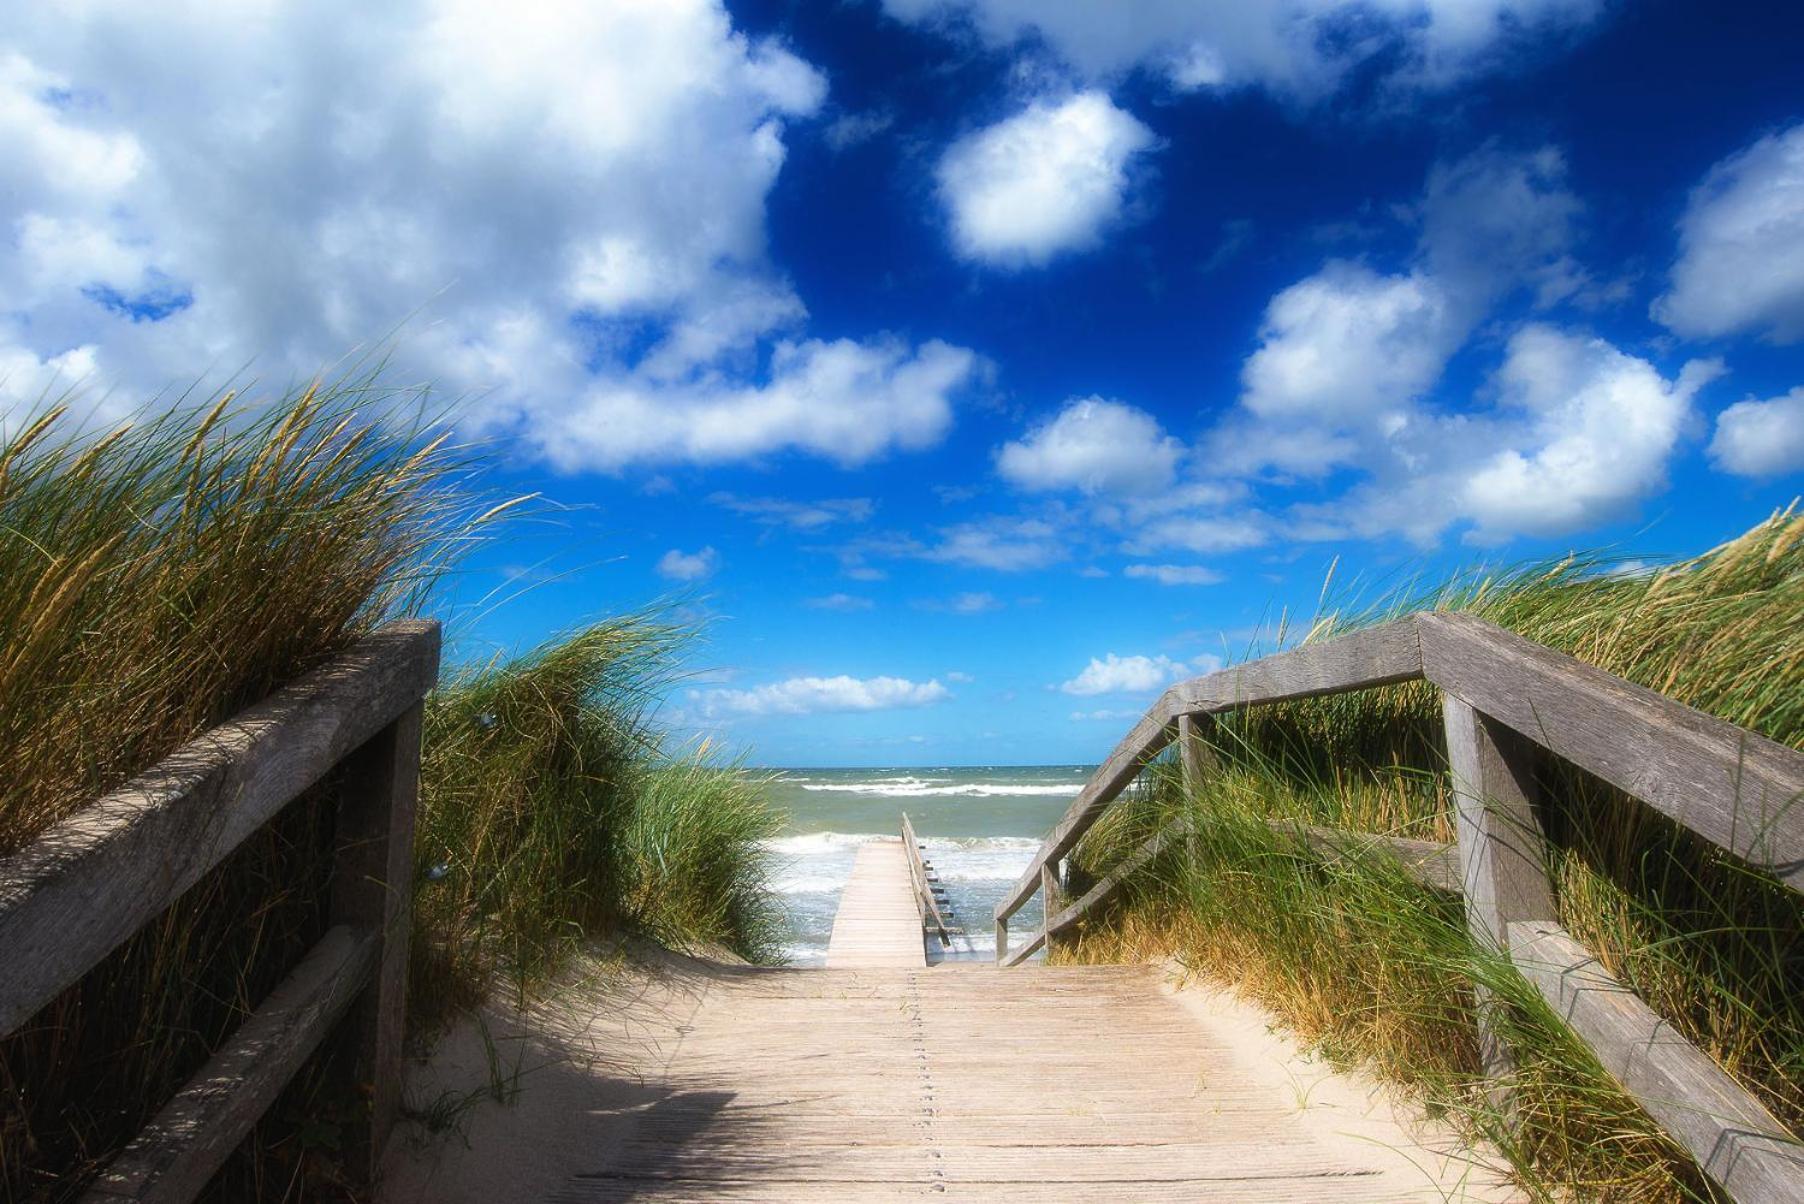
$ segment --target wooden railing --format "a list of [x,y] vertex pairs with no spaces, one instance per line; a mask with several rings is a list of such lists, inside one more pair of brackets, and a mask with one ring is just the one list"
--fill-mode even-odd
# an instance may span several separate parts
[[[1467,615],[1422,613],[1174,685],[1156,702],[1096,772],[995,911],[998,961],[1016,965],[1106,897],[1184,829],[1163,830],[1072,905],[1053,910],[1028,945],[1010,952],[1006,921],[1038,890],[1052,891],[1053,869],[1149,761],[1177,740],[1182,774],[1192,792],[1208,770],[1208,751],[1197,730],[1213,716],[1238,709],[1425,678],[1441,690],[1458,841],[1449,846],[1276,822],[1274,826],[1317,848],[1394,857],[1420,882],[1462,893],[1474,941],[1506,955],[1624,1088],[1736,1201],[1804,1201],[1804,1146],[1757,1100],[1618,981],[1557,923],[1544,843],[1533,805],[1530,756],[1536,745],[1634,796],[1795,891],[1804,892],[1804,755]],[[1506,1072],[1510,1058],[1480,998],[1478,1016],[1487,1071]]]
[[933,931],[939,938],[942,948],[950,947],[953,930],[947,924],[934,891],[934,885],[923,856],[923,849],[907,815],[904,811],[901,816],[901,837],[906,850],[911,880],[918,910],[924,930]]
[[436,681],[441,641],[436,622],[395,622],[362,641],[334,663],[295,682],[179,749],[153,768],[49,829],[26,848],[0,861],[0,1037],[11,1033],[162,912],[295,797],[342,765],[330,907],[332,927],[287,977],[110,1165],[86,1198],[97,1201],[180,1201],[197,1194],[341,1018],[356,1026],[351,1086],[369,1092],[369,1112],[345,1150],[348,1171],[369,1182],[398,1107],[410,896],[423,698]]

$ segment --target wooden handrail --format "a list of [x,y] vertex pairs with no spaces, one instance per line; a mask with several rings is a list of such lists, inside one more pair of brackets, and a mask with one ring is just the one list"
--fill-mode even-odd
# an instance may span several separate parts
[[[1428,886],[1462,892],[1475,942],[1506,953],[1632,1096],[1738,1201],[1804,1200],[1804,1146],[1752,1097],[1597,966],[1594,957],[1557,927],[1525,750],[1535,745],[1625,791],[1795,891],[1804,892],[1804,754],[1468,615],[1424,612],[1174,685],[1155,702],[1093,775],[995,911],[998,963],[1016,965],[1113,892],[1182,830],[1163,830],[1073,904],[1049,916],[1022,950],[1009,951],[1007,921],[1051,876],[1045,869],[1068,853],[1149,762],[1184,732],[1181,758],[1187,783],[1204,771],[1188,730],[1201,716],[1424,678],[1442,691],[1458,840],[1456,846],[1271,821],[1273,827],[1318,850],[1338,855],[1376,849]],[[1478,1015],[1487,1071],[1502,1075],[1510,1063],[1481,992]]]
[[370,1097],[369,1116],[345,1147],[347,1169],[371,1180],[383,1140],[397,1112],[412,866],[412,837],[418,785],[422,700],[437,680],[441,634],[437,622],[405,621],[387,625],[336,659],[190,742],[138,777],[46,830],[29,845],[0,861],[0,1037],[9,1034],[160,914],[282,808],[337,767],[343,767],[330,911],[334,927],[93,1188],[91,1200],[183,1200],[197,1194],[336,1020],[349,1009],[359,1032],[348,1092],[363,1084]]
[[901,816],[901,836],[907,853],[911,879],[914,889],[917,906],[924,928],[931,928],[936,931],[943,949],[951,946],[951,935],[932,890],[920,844],[907,814],[903,812]]

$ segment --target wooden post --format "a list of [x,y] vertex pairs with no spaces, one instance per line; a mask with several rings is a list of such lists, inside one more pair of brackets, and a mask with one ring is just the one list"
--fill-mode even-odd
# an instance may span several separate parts
[[[1508,925],[1526,921],[1553,921],[1557,916],[1550,882],[1547,877],[1545,844],[1532,805],[1532,746],[1520,736],[1448,693],[1442,705],[1452,783],[1461,878],[1469,930],[1479,946],[1508,955]],[[1495,1030],[1488,993],[1480,987],[1478,997],[1481,1050],[1487,1075],[1505,1076],[1513,1067],[1509,1052]]]
[[413,860],[413,833],[418,794],[423,704],[417,703],[346,758],[343,794],[338,813],[337,848],[331,905],[333,922],[379,934],[373,977],[348,1017],[354,1043],[349,1066],[353,1089],[368,1102],[367,1114],[344,1146],[346,1168],[358,1181],[374,1183],[383,1146],[396,1117],[400,1100]]
[[1183,791],[1187,799],[1193,799],[1215,766],[1215,758],[1203,738],[1204,727],[1212,721],[1208,715],[1182,714],[1177,719],[1178,743]]
[[996,948],[996,961],[1000,965],[1006,960],[1008,953],[1008,925],[1006,917],[998,917],[995,922]]
[[1040,868],[1041,892],[1043,903],[1043,913],[1042,930],[1047,961],[1051,959],[1053,949],[1050,922],[1058,907],[1059,896],[1056,863],[1052,861],[1043,862]]

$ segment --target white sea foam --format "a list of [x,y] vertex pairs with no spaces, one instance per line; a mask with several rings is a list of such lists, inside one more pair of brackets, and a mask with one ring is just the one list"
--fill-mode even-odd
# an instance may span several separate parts
[[769,839],[762,842],[763,848],[770,853],[786,856],[802,856],[833,852],[847,852],[865,843],[885,838],[885,834],[867,833],[846,833],[824,831]]
[[1053,783],[1035,784],[986,782],[943,784],[946,780],[905,777],[872,781],[835,783],[806,783],[801,785],[802,790],[817,792],[834,792],[898,798],[929,797],[1004,797],[1075,796],[1082,788],[1082,783]]

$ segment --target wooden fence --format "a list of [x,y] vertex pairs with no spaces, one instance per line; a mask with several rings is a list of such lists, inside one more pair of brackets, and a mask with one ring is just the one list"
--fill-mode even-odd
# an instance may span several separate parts
[[[1804,754],[1478,620],[1452,613],[1423,613],[1174,685],[1151,707],[1093,776],[995,911],[998,961],[1015,966],[1077,920],[1185,829],[1162,830],[1071,906],[1053,909],[1054,868],[1151,759],[1177,741],[1185,784],[1193,790],[1210,768],[1199,725],[1235,709],[1424,679],[1441,689],[1458,840],[1452,846],[1277,822],[1293,838],[1319,848],[1394,857],[1425,885],[1462,892],[1473,939],[1506,955],[1616,1079],[1733,1199],[1761,1204],[1804,1201],[1804,1147],[1760,1102],[1675,1031],[1559,926],[1535,809],[1529,757],[1535,745],[1623,790],[1795,891],[1804,892]],[[1024,947],[1009,951],[1007,921],[1038,889],[1048,892],[1045,923]],[[1509,1053],[1493,1032],[1481,998],[1478,1022],[1488,1071],[1507,1069]]]
[[342,656],[191,742],[142,775],[49,829],[28,847],[0,861],[0,944],[6,967],[0,978],[0,1036],[8,1035],[153,919],[298,795],[343,765],[328,933],[107,1169],[87,1197],[95,1201],[180,1201],[198,1193],[341,1018],[356,1026],[352,1085],[368,1085],[370,1112],[346,1150],[350,1172],[370,1181],[399,1102],[414,817],[417,795],[423,698],[436,681],[441,638],[436,622],[392,623]]

